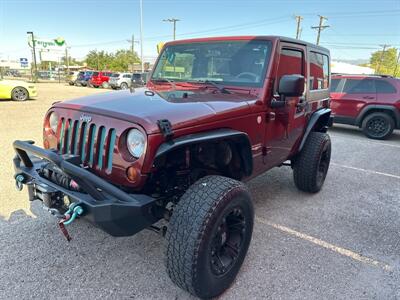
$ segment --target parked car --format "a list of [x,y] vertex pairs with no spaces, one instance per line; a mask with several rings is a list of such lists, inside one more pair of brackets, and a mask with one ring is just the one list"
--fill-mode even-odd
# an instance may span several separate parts
[[39,79],[48,80],[55,80],[58,76],[58,72],[54,71],[38,71],[37,74]]
[[105,72],[101,71],[97,72],[98,71],[94,72],[93,73],[89,81],[90,86],[97,88],[101,86],[101,87],[105,88],[109,87],[109,86],[108,82],[113,73],[111,72]]
[[36,86],[32,83],[16,80],[6,80],[0,79],[0,99],[11,99],[17,101],[24,101],[37,96]]
[[130,73],[114,73],[110,78],[109,80],[109,84],[112,89],[126,89],[130,87],[131,86],[131,82],[132,74]]
[[87,86],[90,79],[93,73],[93,71],[80,71],[78,74],[76,82],[75,80],[75,85]]
[[[254,221],[254,212],[250,193],[244,183],[276,166],[291,165],[296,186],[303,191],[316,194],[322,187],[330,165],[331,143],[327,130],[330,123],[329,94],[330,75],[329,71],[330,55],[328,49],[295,39],[270,36],[245,36],[174,41],[165,44],[146,87],[137,89],[134,93],[127,92],[98,94],[73,100],[54,103],[44,117],[44,149],[29,142],[15,141],[14,146],[17,155],[14,159],[16,186],[20,189],[26,184],[30,201],[41,200],[52,213],[60,218],[60,226],[65,236],[70,239],[66,227],[78,216],[86,218],[113,236],[129,236],[147,228],[166,236],[165,259],[167,272],[175,284],[200,298],[211,298],[220,295],[232,284],[244,260],[251,240]],[[158,227],[153,224],[162,219],[169,225]]]
[[78,78],[79,71],[70,71],[66,77],[66,81],[70,84],[68,85],[74,85],[76,82]]
[[140,87],[146,85],[147,81],[148,74],[150,73],[146,72],[143,72],[145,73],[133,73],[131,79],[132,77],[131,84],[134,87]]
[[17,77],[21,77],[21,75],[19,71],[18,70],[10,69],[8,70],[6,70],[4,75],[7,76]]
[[339,123],[353,125],[361,128],[364,134],[371,139],[386,139],[390,137],[394,129],[400,128],[400,79],[394,78],[389,76],[369,75],[334,75],[332,78],[331,93],[331,104],[333,119],[335,123]]

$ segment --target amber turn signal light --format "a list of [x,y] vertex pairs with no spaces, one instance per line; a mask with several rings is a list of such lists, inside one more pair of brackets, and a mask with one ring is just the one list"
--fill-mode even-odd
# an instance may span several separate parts
[[136,182],[138,178],[139,173],[137,169],[134,167],[132,166],[126,169],[128,170],[126,171],[128,179],[133,182]]

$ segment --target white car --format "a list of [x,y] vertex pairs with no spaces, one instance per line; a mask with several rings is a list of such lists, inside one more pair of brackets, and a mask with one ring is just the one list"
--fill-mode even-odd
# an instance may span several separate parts
[[110,77],[109,81],[109,85],[110,85],[112,89],[128,89],[131,85],[131,80],[132,74],[130,73],[115,73]]

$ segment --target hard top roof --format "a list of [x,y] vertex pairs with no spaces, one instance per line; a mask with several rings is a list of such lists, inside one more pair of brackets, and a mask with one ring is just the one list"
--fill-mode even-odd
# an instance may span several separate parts
[[233,41],[238,40],[236,41],[243,40],[264,40],[279,41],[293,43],[309,47],[321,51],[329,53],[329,49],[317,45],[312,43],[297,39],[282,36],[266,35],[261,35],[257,36],[230,36],[214,37],[198,38],[179,40],[167,42],[166,45],[186,43],[208,42],[213,41]]

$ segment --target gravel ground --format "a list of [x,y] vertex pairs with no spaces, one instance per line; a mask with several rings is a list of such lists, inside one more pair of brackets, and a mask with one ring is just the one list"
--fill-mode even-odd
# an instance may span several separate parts
[[[336,126],[330,132],[333,145],[332,162],[324,188],[317,195],[308,195],[295,189],[290,168],[276,168],[248,183],[253,196],[257,215],[252,243],[241,271],[234,285],[220,299],[400,299],[400,293],[400,134],[398,130],[389,141],[373,141],[365,138],[356,127]],[[28,203],[26,191],[19,193],[14,190],[12,163],[13,152],[11,146],[13,139],[33,139],[41,142],[42,118],[46,110],[54,100],[72,98],[104,90],[73,87],[55,84],[39,84],[39,99],[23,103],[0,101],[0,168],[4,174],[0,179],[0,299],[59,298],[168,299],[193,299],[173,285],[164,271],[162,238],[152,232],[144,231],[132,237],[124,238],[111,237],[82,220],[71,225],[70,232],[74,240],[67,245],[56,226],[55,220],[42,209],[40,203]]]

